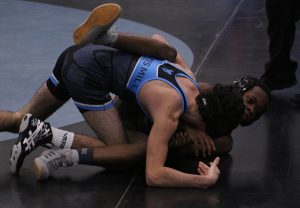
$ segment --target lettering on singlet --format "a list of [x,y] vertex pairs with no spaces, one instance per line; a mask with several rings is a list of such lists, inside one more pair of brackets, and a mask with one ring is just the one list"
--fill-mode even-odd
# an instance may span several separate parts
[[[150,76],[147,73],[148,70],[150,70],[151,62],[152,64],[152,59],[147,59],[141,60],[141,58],[140,58],[137,63],[132,73],[127,85],[127,89],[129,89],[134,92],[136,92],[138,88],[139,88],[143,85],[140,83],[149,78],[145,78],[146,76]],[[137,67],[138,66],[140,67]]]

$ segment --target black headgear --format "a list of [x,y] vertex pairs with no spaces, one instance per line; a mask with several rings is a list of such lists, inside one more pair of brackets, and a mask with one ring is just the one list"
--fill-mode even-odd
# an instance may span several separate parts
[[233,81],[232,87],[233,91],[235,91],[239,93],[243,94],[247,91],[254,87],[254,86],[258,86],[262,88],[265,91],[269,98],[270,98],[270,92],[267,86],[260,80],[256,78],[249,76],[245,76],[237,80]]
[[[267,86],[260,80],[249,76],[245,76],[233,82],[232,86],[231,86],[233,91],[235,91],[241,94],[242,95],[247,91],[254,87],[254,86],[258,86],[265,91],[267,95],[269,100],[270,100],[270,92]],[[251,122],[243,125],[249,125],[258,119],[259,119],[262,114],[267,110],[269,106],[266,106],[261,112],[260,114],[257,114],[256,118],[254,118]]]

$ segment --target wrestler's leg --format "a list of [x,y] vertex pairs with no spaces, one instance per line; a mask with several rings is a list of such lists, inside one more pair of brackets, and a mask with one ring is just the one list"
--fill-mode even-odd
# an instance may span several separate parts
[[[75,133],[70,146],[65,148],[79,149],[82,148],[95,148],[112,145],[121,144],[131,144],[140,142],[146,138],[146,134],[139,133],[134,129],[124,129],[123,124],[117,111],[114,107],[106,111],[89,111],[83,114],[86,121],[95,133],[96,137],[87,135],[77,134]],[[52,143],[54,139],[63,140],[62,136],[61,138],[56,138],[52,139]],[[54,127],[50,127],[53,129],[60,130]],[[58,148],[61,146],[53,144]]]
[[[145,154],[146,148],[147,135],[136,131],[137,130],[129,129],[123,132],[123,128],[121,131],[116,131],[117,130],[116,126],[112,125],[112,130],[111,127],[106,127],[109,129],[104,129],[103,126],[99,127],[99,122],[98,125],[93,125],[92,128],[96,130],[95,133],[103,128],[106,133],[110,136],[105,143],[99,136],[96,137],[85,135],[74,134],[74,139],[71,148],[72,149],[93,148],[93,159],[96,165],[107,166],[119,165],[129,163],[129,164],[142,159]],[[91,119],[85,115],[85,118],[90,121],[86,122],[98,121],[95,117]],[[118,132],[122,132],[124,135],[117,134]],[[106,115],[112,115],[110,112]],[[122,140],[118,138],[125,138]],[[101,135],[102,134],[105,136],[102,131]],[[109,139],[115,139],[112,141]]]
[[[146,152],[147,135],[140,133],[135,130],[128,130],[125,132],[117,110],[113,107],[108,110],[102,111],[88,111],[82,114],[86,121],[94,131],[97,137],[75,134],[71,149],[52,150],[44,152],[40,157],[36,158],[34,162],[37,179],[44,179],[53,174],[56,169],[61,167],[61,164],[66,164],[66,166],[73,166],[77,164],[94,165],[98,165],[109,168],[123,168],[144,160]],[[101,137],[106,138],[105,144],[101,142]],[[61,163],[53,162],[61,160]]]
[[128,138],[124,129],[118,110],[114,107],[104,111],[96,110],[98,111],[88,111],[84,113],[83,112],[83,116],[86,121],[93,130],[98,138],[102,140],[107,144],[115,144],[128,143]]
[[54,112],[66,102],[61,100],[60,100],[53,96],[51,92],[49,90],[46,85],[46,83],[44,83],[36,92],[33,96],[28,103],[19,110],[15,112],[7,111],[0,111],[0,131],[10,131],[16,133],[18,132],[21,121],[21,120],[26,113],[30,113],[34,115],[34,116],[44,120]]
[[[35,161],[36,173],[38,178],[48,177],[51,172],[49,172],[48,168],[53,166],[53,161],[57,159],[57,157],[68,158],[67,164],[72,165],[79,163],[81,164],[96,165],[113,168],[119,168],[133,164],[144,159],[146,148],[146,135],[138,133],[134,131],[128,132],[130,139],[129,144],[126,134],[123,129],[123,127],[115,108],[113,108],[107,111],[96,111],[84,113],[84,117],[88,123],[91,123],[91,126],[95,131],[97,138],[90,136],[73,134],[69,132],[51,127],[53,132],[52,144],[54,140],[60,140],[55,147],[61,147],[61,144],[65,139],[64,135],[73,135],[71,147],[74,148],[79,148],[79,150],[73,149],[65,149],[56,152],[52,150],[45,153],[50,155],[38,157]],[[12,173],[18,173],[27,154],[20,160],[18,158],[12,161],[11,166]],[[106,143],[110,144],[112,145],[105,145],[98,136],[101,135],[107,138]],[[101,119],[106,119],[106,122],[102,128]],[[90,156],[84,156],[86,152],[90,152]],[[110,125],[112,121],[117,125]],[[62,135],[58,138],[53,138],[58,136],[56,135]],[[46,167],[47,173],[43,172]],[[37,140],[42,141],[42,137]],[[87,159],[81,160],[82,157]],[[123,142],[127,144],[119,144]],[[111,128],[110,130],[104,128]],[[46,127],[50,129],[50,126]],[[65,136],[67,137],[69,140],[69,136]]]
[[[89,111],[83,114],[86,121],[94,131],[97,136],[97,139],[105,142],[105,145],[93,146],[88,143],[86,147],[93,147],[93,159],[96,165],[107,166],[121,165],[125,165],[129,164],[134,163],[143,159],[146,151],[146,142],[147,136],[134,130],[125,130],[118,111],[115,107],[114,107],[104,111]],[[77,144],[80,139],[77,134],[74,140],[73,147],[78,146]],[[87,138],[86,136],[85,141],[92,141],[92,138]],[[83,144],[80,141],[79,144]]]
[[116,168],[127,167],[131,165],[144,160],[146,153],[147,135],[137,132],[134,130],[127,130],[126,132],[131,143],[123,144],[116,144],[99,147],[93,149],[93,155],[94,165],[99,165],[103,167],[112,168]]
[[119,144],[105,145],[94,148],[72,149],[48,150],[44,151],[41,156],[35,159],[34,162],[35,172],[37,179],[45,179],[52,175],[58,169],[62,167],[69,167],[74,166],[78,164],[89,165],[97,165],[108,168],[118,169],[128,167],[141,161],[145,160],[146,150],[146,143],[147,136],[143,134],[132,131],[127,131],[129,137],[133,139],[129,144]]
[[[51,143],[55,146],[61,148],[85,148],[83,147],[93,148],[105,145],[106,144],[115,144],[128,143],[129,141],[122,124],[120,117],[115,107],[106,111],[88,111],[82,115],[93,130],[96,135],[96,137],[86,135],[74,134],[70,132],[52,127],[51,128],[55,138],[52,138]],[[3,115],[8,115],[9,113],[16,116],[6,116],[9,124],[10,121],[11,126],[14,126],[18,129],[23,116],[27,113],[31,113],[35,117],[42,119],[46,118],[64,103],[52,96],[47,87],[44,84],[41,89],[37,92],[31,101],[18,112],[3,112]],[[46,101],[47,101],[45,105],[38,105]],[[66,142],[65,135],[69,135]],[[68,145],[64,145],[67,143]]]
[[105,34],[105,33],[119,17],[122,11],[122,9],[118,4],[110,3],[106,3],[108,4],[103,4],[99,6],[92,10],[87,18],[77,27],[76,28],[73,33],[73,40],[75,44],[84,44],[89,42],[99,36]]
[[35,117],[39,118],[43,120],[50,116],[52,114],[66,102],[70,97],[66,91],[62,83],[60,75],[64,64],[65,56],[70,49],[66,49],[58,58],[54,67],[53,71],[48,80],[44,83],[42,85],[35,93],[26,105],[16,112],[0,111],[0,131],[5,131],[18,132],[21,121],[25,114],[30,113]]
[[0,126],[1,126],[1,130],[9,130],[15,132],[19,131],[19,136],[17,141],[13,146],[11,151],[10,162],[10,168],[12,173],[18,173],[21,167],[26,156],[35,148],[40,145],[45,145],[49,144],[50,140],[51,130],[47,123],[41,122],[37,119],[33,119],[33,115],[38,118],[45,119],[53,113],[60,107],[64,104],[66,100],[61,100],[57,98],[50,92],[46,83],[44,83],[38,90],[27,104],[18,111],[14,112],[0,111],[0,117],[3,122]]
[[[35,149],[39,146],[51,143],[54,146],[58,148],[62,148],[64,153],[71,148],[80,148],[87,147],[87,149],[71,150],[73,156],[70,159],[70,164],[79,164],[97,165],[100,159],[101,164],[102,158],[108,158],[107,162],[111,161],[113,166],[117,162],[121,163],[127,161],[132,162],[137,160],[136,156],[140,155],[145,152],[144,143],[136,142],[137,140],[130,144],[117,111],[114,106],[110,109],[102,111],[88,111],[83,114],[85,119],[94,131],[97,136],[77,135],[72,132],[67,131],[50,126],[50,124],[42,121],[28,114],[26,114],[22,120],[18,142],[12,148],[10,160],[10,166],[11,172],[15,174],[19,172],[22,166],[24,159]],[[52,166],[52,161],[57,160],[49,155],[43,159]],[[102,136],[104,141],[107,146],[102,142],[100,136]],[[96,149],[94,154],[94,148],[100,148],[100,150]],[[55,155],[55,150],[50,153]],[[109,148],[103,150],[101,150],[105,147]],[[119,144],[128,144],[124,146]],[[45,167],[40,164],[39,166]],[[108,146],[113,145],[113,147]]]
[[97,7],[91,11],[87,19],[76,28],[73,33],[73,39],[75,44],[84,44],[90,42],[97,44],[108,45],[125,51],[139,56],[143,55],[156,57],[161,59],[165,59],[175,63],[177,53],[176,49],[171,46],[164,41],[154,38],[144,36],[136,35],[131,34],[119,33],[115,30],[111,30],[107,31],[116,20],[117,20],[121,13],[121,7],[116,4],[104,4]]

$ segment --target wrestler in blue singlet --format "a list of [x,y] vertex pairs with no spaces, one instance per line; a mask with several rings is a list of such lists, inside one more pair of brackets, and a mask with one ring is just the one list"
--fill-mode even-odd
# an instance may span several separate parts
[[178,83],[175,77],[184,77],[190,79],[195,85],[199,90],[200,88],[196,81],[186,73],[168,61],[164,60],[159,60],[149,57],[140,57],[132,72],[127,84],[127,89],[134,93],[135,93],[137,101],[142,109],[145,113],[145,114],[149,116],[145,111],[140,103],[138,95],[141,88],[148,82],[154,80],[160,80],[168,84],[176,90],[179,94],[182,100],[182,114],[186,111],[188,105],[186,96],[184,92]]
[[152,80],[160,80],[168,84],[178,92],[182,100],[182,113],[184,113],[188,105],[186,97],[181,87],[177,82],[176,77],[185,77],[190,79],[198,89],[199,85],[186,73],[171,63],[165,60],[160,60],[150,57],[141,57],[138,59],[134,56],[110,47],[99,45],[88,44],[82,47],[78,46],[71,47],[61,54],[54,69],[52,74],[48,80],[47,84],[50,91],[59,99],[68,100],[71,96],[78,109],[82,112],[96,110],[106,110],[114,106],[109,92],[116,94],[122,99],[139,103],[142,110],[144,110],[139,101],[138,95],[139,91],[144,84]]
[[[114,104],[110,94],[111,92],[117,95],[133,108],[137,103],[147,116],[152,120],[141,104],[138,95],[141,88],[148,82],[154,80],[160,80],[167,84],[177,91],[181,98],[182,102],[182,115],[187,109],[188,101],[184,92],[176,79],[178,77],[184,77],[192,81],[199,90],[201,90],[195,80],[177,66],[165,60],[160,60],[150,57],[137,57],[114,48],[98,45],[89,44],[82,46],[73,46],[65,50],[59,57],[51,75],[47,82],[48,90],[58,99],[64,101],[72,98],[75,104],[81,113],[88,111],[105,110],[112,108]],[[215,138],[230,134],[238,124],[225,128],[211,128],[210,135]]]

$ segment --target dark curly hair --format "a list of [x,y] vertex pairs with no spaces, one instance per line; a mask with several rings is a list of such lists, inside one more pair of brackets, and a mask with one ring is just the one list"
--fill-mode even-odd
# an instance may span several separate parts
[[244,113],[245,112],[245,108],[241,94],[236,92],[232,91],[231,87],[227,86],[224,86],[220,84],[216,84],[211,92],[206,93],[202,93],[196,97],[196,99],[198,106],[199,112],[202,116],[203,120],[206,124],[206,131],[213,139],[218,137],[227,135],[231,133],[233,129],[237,127],[241,121]]

